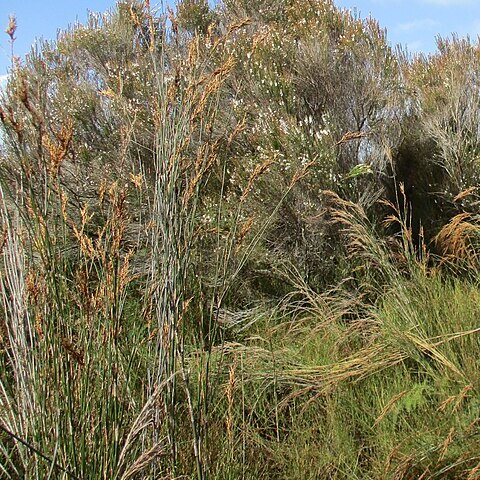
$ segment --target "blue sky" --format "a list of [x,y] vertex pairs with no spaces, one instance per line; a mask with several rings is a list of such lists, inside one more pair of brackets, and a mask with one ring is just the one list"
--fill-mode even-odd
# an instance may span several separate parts
[[[475,40],[480,33],[480,0],[334,0],[339,7],[354,9],[364,18],[370,15],[379,20],[381,26],[387,28],[389,41],[393,44],[400,43],[408,46],[409,51],[413,53],[422,51],[427,53],[435,50],[435,35],[449,36],[453,31],[462,36],[468,34]],[[16,14],[18,25],[14,50],[16,55],[22,56],[29,51],[36,38],[54,39],[57,31],[76,21],[85,21],[88,11],[104,11],[116,4],[115,0],[0,0],[0,80],[6,73],[10,64],[10,48],[8,35],[4,33],[10,14]],[[160,3],[152,0],[152,5]]]
[[116,4],[115,0],[0,0],[0,76],[5,75],[11,62],[9,36],[4,32],[7,26],[10,14],[15,14],[18,24],[14,49],[16,55],[23,56],[27,53],[37,37],[42,37],[46,39],[54,39],[58,30],[78,21],[84,22],[87,16],[87,11],[104,11]]
[[469,35],[472,40],[476,41],[480,32],[480,0],[335,0],[336,5],[351,9],[356,8],[362,18],[371,16],[377,19],[382,27],[387,28],[387,35],[390,42],[394,45],[400,43],[407,46],[410,53],[422,52],[429,53],[436,51],[435,37],[439,34],[443,37],[450,36],[454,31],[460,36]]

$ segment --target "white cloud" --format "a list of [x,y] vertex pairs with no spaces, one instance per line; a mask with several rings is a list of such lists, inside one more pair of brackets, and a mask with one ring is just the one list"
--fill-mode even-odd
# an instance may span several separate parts
[[417,19],[409,22],[398,24],[394,29],[399,32],[403,32],[421,30],[431,29],[440,25],[438,21],[432,19],[426,18],[428,19]]
[[6,84],[8,80],[9,75],[7,74],[3,74],[5,75],[0,75],[0,86],[2,86],[6,85]]

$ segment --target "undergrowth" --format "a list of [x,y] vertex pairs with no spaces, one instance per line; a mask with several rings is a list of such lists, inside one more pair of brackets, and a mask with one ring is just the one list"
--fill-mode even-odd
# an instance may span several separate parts
[[[0,266],[0,477],[8,479],[238,479],[480,479],[479,410],[480,406],[478,154],[480,150],[478,108],[479,45],[456,38],[439,40],[438,54],[413,58],[388,46],[385,33],[373,19],[363,20],[336,8],[330,0],[226,1],[212,9],[204,0],[183,0],[176,11],[156,12],[148,3],[132,0],[59,34],[56,42],[45,43],[22,60],[14,59],[0,102],[2,140],[0,168],[1,261]],[[14,48],[16,24],[12,17],[7,32]]]

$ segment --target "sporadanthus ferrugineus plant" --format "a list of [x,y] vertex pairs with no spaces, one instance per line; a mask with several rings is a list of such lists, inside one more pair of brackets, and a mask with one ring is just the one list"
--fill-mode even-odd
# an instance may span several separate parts
[[[180,1],[177,11],[155,12],[149,1],[120,1],[110,13],[95,15],[32,51],[25,60],[14,60],[0,103],[2,139],[0,168],[1,228],[0,470],[2,478],[154,479],[159,478],[388,478],[475,478],[478,474],[478,272],[477,109],[478,45],[456,39],[440,42],[437,55],[412,58],[391,48],[377,23],[338,9],[329,0],[226,1],[212,9],[205,1]],[[15,22],[12,18],[6,31],[14,52]]]

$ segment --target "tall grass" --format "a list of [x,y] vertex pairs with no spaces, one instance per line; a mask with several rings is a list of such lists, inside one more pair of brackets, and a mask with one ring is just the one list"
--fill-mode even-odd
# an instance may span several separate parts
[[[238,402],[234,415],[228,401],[223,405],[231,427],[247,433],[246,445],[236,445],[256,454],[262,460],[249,466],[253,475],[267,476],[273,471],[280,478],[475,478],[478,462],[477,406],[478,402],[478,327],[477,322],[478,282],[447,279],[440,272],[410,263],[410,278],[399,274],[392,265],[382,264],[384,275],[393,275],[370,286],[379,290],[375,305],[362,296],[351,296],[341,288],[320,296],[311,290],[300,280],[295,281],[298,287],[268,316],[260,320],[248,331],[242,344],[225,345],[225,350],[237,379],[242,378],[241,390],[237,385]],[[364,230],[358,239],[359,228],[365,229],[365,217],[342,216],[349,234],[355,234],[356,256],[362,250],[371,259],[384,262],[395,260],[388,247],[375,245],[374,238]],[[231,372],[226,387],[231,389]]]
[[[478,205],[475,187],[457,193],[452,200],[457,212],[426,240],[415,210],[411,185],[401,184],[385,128],[374,127],[374,116],[389,119],[388,105],[371,93],[362,105],[370,80],[366,75],[354,90],[354,76],[340,86],[341,76],[353,74],[336,54],[348,50],[351,33],[362,35],[362,45],[374,42],[373,51],[357,52],[358,64],[370,63],[390,80],[396,63],[382,47],[385,38],[373,21],[365,25],[335,10],[330,2],[318,2],[319,9],[296,2],[274,5],[264,14],[294,19],[303,12],[309,23],[325,30],[325,37],[314,40],[298,26],[303,40],[298,40],[294,24],[283,30],[270,21],[268,30],[251,32],[262,24],[263,13],[254,5],[225,6],[224,19],[207,27],[206,5],[186,2],[179,18],[154,15],[147,2],[130,2],[59,39],[60,53],[46,45],[44,55],[33,55],[27,67],[16,65],[0,115],[5,137],[0,176],[1,226],[0,477],[10,479],[291,478],[336,479],[478,478],[480,470],[479,439],[479,346]],[[325,92],[339,92],[324,115],[301,71],[310,75],[330,57],[336,58]],[[380,155],[380,144],[390,163],[391,173],[379,159],[350,168],[349,150],[359,156]],[[373,119],[354,131],[347,105],[360,110],[367,105]],[[393,196],[373,205],[386,174],[392,174]],[[75,51],[75,59],[62,70],[62,56]],[[449,184],[449,196],[463,179],[457,176]],[[250,19],[234,18],[237,11],[253,13]],[[387,92],[380,83],[375,83],[379,98]],[[64,92],[74,84],[76,99]],[[311,50],[299,55],[305,39]],[[70,68],[81,81],[71,83]],[[194,26],[197,9],[203,23]],[[336,37],[336,28],[350,34]]]
[[[199,230],[198,220],[203,191],[218,164],[219,139],[211,133],[218,109],[219,90],[235,63],[228,54],[220,67],[212,71],[199,60],[199,39],[191,40],[186,58],[173,65],[165,48],[158,57],[155,44],[167,41],[152,35],[143,37],[149,51],[149,75],[153,80],[149,134],[153,139],[151,171],[143,167],[130,172],[131,183],[124,185],[112,178],[99,179],[96,196],[74,199],[62,175],[69,166],[69,149],[74,130],[71,123],[56,128],[57,134],[47,137],[29,98],[29,86],[23,78],[20,90],[24,107],[32,117],[32,135],[42,139],[37,166],[27,159],[26,168],[12,181],[4,170],[3,184],[13,193],[4,201],[3,222],[5,230],[3,287],[3,315],[7,336],[4,364],[14,380],[4,377],[2,408],[5,439],[3,450],[9,478],[46,478],[58,475],[74,478],[131,478],[137,476],[177,476],[194,462],[197,479],[206,477],[211,459],[208,445],[212,388],[216,388],[211,378],[210,361],[213,346],[221,340],[218,334],[218,320],[224,299],[266,226],[240,250],[250,227],[237,231],[240,206],[234,216],[234,227],[224,235],[219,228],[214,235],[213,277],[194,277]],[[119,93],[110,88],[101,94],[119,103],[127,118],[128,134],[121,145],[137,144],[135,130],[145,128],[123,103]],[[139,230],[130,205],[138,206],[149,195],[149,210],[143,213],[148,241],[131,233]],[[225,165],[221,165],[216,215],[218,223],[224,222]],[[243,187],[241,207],[258,179],[269,165],[262,163],[254,170]],[[194,297],[202,282],[212,282],[206,296]],[[122,147],[121,165],[132,165],[127,148]],[[193,379],[190,367],[191,357],[201,360]],[[223,38],[215,39],[211,55],[222,49]],[[191,325],[192,310],[201,316],[201,322]],[[139,29],[144,27],[132,9],[132,20]],[[40,186],[32,173],[36,167],[43,181]],[[229,28],[228,36],[242,26],[242,22]],[[149,263],[148,268],[138,268],[139,259]],[[232,132],[227,142],[232,142],[241,129]],[[154,182],[144,187],[148,175]],[[147,23],[154,20],[145,10]],[[302,174],[292,179],[292,188]],[[279,204],[272,206],[271,219]],[[10,217],[19,219],[14,226]]]

